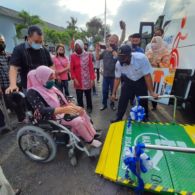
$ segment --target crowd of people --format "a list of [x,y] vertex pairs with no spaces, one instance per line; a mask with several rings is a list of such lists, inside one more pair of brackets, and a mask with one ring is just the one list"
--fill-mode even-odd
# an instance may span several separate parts
[[[127,41],[125,41],[126,31],[126,24],[121,21],[120,26],[122,32],[120,38],[115,34],[108,34],[106,37],[106,43],[96,43],[94,50],[89,48],[89,45],[81,40],[76,40],[70,56],[66,56],[64,43],[56,45],[56,51],[55,55],[51,55],[49,51],[43,46],[43,35],[41,29],[37,26],[31,26],[28,30],[28,35],[25,42],[15,47],[11,55],[6,53],[6,42],[2,34],[0,37],[0,77],[1,93],[4,97],[7,109],[12,112],[15,112],[19,122],[26,122],[25,108],[21,102],[17,101],[15,105],[12,97],[8,95],[21,90],[26,96],[28,91],[28,73],[42,65],[49,67],[55,71],[55,78],[46,84],[52,88],[54,84],[62,93],[66,97],[70,96],[69,81],[73,80],[77,101],[77,106],[84,109],[83,93],[86,98],[86,110],[89,115],[93,110],[92,92],[97,95],[95,83],[100,83],[100,76],[102,73],[102,106],[99,111],[107,110],[108,100],[110,103],[110,107],[113,111],[117,110],[116,118],[110,122],[122,120],[124,114],[130,100],[131,104],[136,96],[148,95],[148,91],[155,98],[159,97],[154,91],[154,87],[151,75],[152,71],[152,67],[169,67],[170,58],[166,43],[163,40],[163,29],[156,29],[154,35],[150,43],[146,46],[145,53],[143,48],[141,48],[141,36],[138,32],[129,36]],[[1,120],[0,131],[2,133],[7,131],[3,113],[0,111]],[[146,113],[145,120],[148,120],[148,101],[143,99],[140,103],[145,109]],[[121,81],[121,91],[118,104],[118,110],[115,103],[118,100],[117,91]],[[157,102],[152,102],[154,110],[157,106]]]
[[[21,91],[26,95],[28,102],[35,114],[34,115],[37,119],[52,120],[62,119],[62,124],[71,126],[73,132],[80,137],[87,143],[94,147],[100,147],[102,143],[97,139],[98,135],[91,122],[89,115],[93,110],[93,95],[97,95],[96,85],[102,81],[102,91],[100,113],[108,108],[108,101],[113,112],[116,110],[116,118],[110,121],[115,122],[122,120],[128,106],[129,102],[133,102],[135,96],[147,96],[149,94],[155,98],[159,97],[154,91],[154,87],[152,79],[152,67],[168,67],[170,58],[166,43],[162,40],[163,34],[163,29],[156,29],[151,42],[147,45],[145,51],[141,46],[141,36],[138,32],[129,36],[127,41],[125,41],[126,33],[126,24],[121,21],[120,26],[122,32],[120,38],[115,34],[108,34],[106,38],[106,44],[96,42],[95,49],[90,49],[89,45],[80,40],[75,40],[72,55],[66,56],[64,43],[57,45],[55,55],[51,55],[49,51],[43,46],[43,34],[41,30],[38,26],[30,26],[28,29],[28,35],[25,42],[15,47],[11,55],[6,53],[6,41],[2,35],[0,35],[0,91],[1,97],[4,97],[7,109],[12,112],[15,112],[19,122],[24,123],[28,122],[25,114],[26,108],[18,101],[15,105],[13,97],[10,94]],[[72,81],[76,93],[77,103],[68,102],[66,98],[70,96],[70,88],[69,81]],[[5,123],[4,114],[0,108],[0,134],[6,133],[8,129]],[[148,102],[146,99],[139,102],[146,110],[145,120],[148,120]],[[117,97],[117,90],[121,84],[120,98]],[[83,93],[86,98],[86,112],[83,98]],[[153,101],[153,108],[156,109],[157,103]],[[118,109],[116,106],[116,101],[118,101]]]

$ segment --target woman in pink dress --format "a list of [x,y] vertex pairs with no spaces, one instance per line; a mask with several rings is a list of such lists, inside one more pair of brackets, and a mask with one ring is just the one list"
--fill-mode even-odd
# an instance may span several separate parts
[[65,48],[63,44],[58,44],[56,48],[56,55],[53,59],[54,65],[55,65],[55,69],[57,74],[58,86],[59,84],[60,89],[63,93],[64,90],[66,96],[69,96],[68,81],[68,73],[70,69],[69,61],[67,57],[65,55]]
[[29,72],[27,79],[28,79],[28,87],[27,98],[33,109],[36,116],[41,119],[48,120],[50,119],[55,120],[59,119],[63,125],[67,125],[72,127],[71,130],[74,134],[84,139],[88,143],[95,147],[101,147],[101,142],[95,139],[96,132],[93,126],[90,121],[90,119],[83,108],[75,105],[72,103],[68,103],[64,96],[58,89],[54,87],[55,81],[55,74],[53,70],[45,66],[41,66],[36,69]]
[[70,60],[71,77],[74,81],[74,86],[76,90],[77,97],[77,101],[79,106],[84,107],[83,100],[83,93],[85,93],[87,105],[87,111],[90,113],[92,110],[92,103],[91,90],[94,85],[95,75],[94,69],[92,61],[92,55],[84,50],[84,43],[80,40],[76,40],[75,42],[75,46],[74,53],[71,55]]

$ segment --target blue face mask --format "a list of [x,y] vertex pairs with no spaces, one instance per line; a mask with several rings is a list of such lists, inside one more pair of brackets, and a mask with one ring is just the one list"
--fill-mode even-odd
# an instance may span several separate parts
[[42,45],[38,43],[32,42],[31,47],[36,50],[38,50],[42,48]]
[[47,81],[44,87],[48,89],[50,89],[55,86],[55,81],[53,80],[49,80],[51,81]]

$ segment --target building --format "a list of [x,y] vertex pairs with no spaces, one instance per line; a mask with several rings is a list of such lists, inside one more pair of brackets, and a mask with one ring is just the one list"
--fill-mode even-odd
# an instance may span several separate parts
[[[16,11],[11,9],[0,6],[0,34],[1,34],[5,37],[6,43],[6,51],[11,53],[13,50],[13,48],[23,40],[19,40],[16,35],[16,24],[21,23],[23,19],[18,16],[19,12]],[[57,26],[53,24],[43,21],[48,27],[49,28],[60,31],[64,31],[65,30],[63,27]]]

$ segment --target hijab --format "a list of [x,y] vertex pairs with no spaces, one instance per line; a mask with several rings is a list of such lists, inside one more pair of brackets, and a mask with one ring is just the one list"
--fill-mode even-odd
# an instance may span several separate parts
[[48,105],[54,108],[59,107],[60,107],[60,103],[58,97],[59,96],[61,97],[62,101],[64,101],[65,104],[67,104],[67,101],[63,95],[56,87],[52,87],[51,89],[46,89],[48,88],[44,87],[49,79],[49,78],[54,72],[55,71],[46,66],[42,65],[43,66],[40,66],[34,70],[30,71],[27,76],[27,88],[28,90],[32,89],[38,92]]
[[157,64],[161,63],[162,59],[165,57],[169,56],[169,52],[167,48],[166,48],[164,43],[162,37],[158,36],[156,36],[152,38],[151,43],[151,48],[150,50],[146,52],[146,55],[150,61],[153,66],[155,66]]

